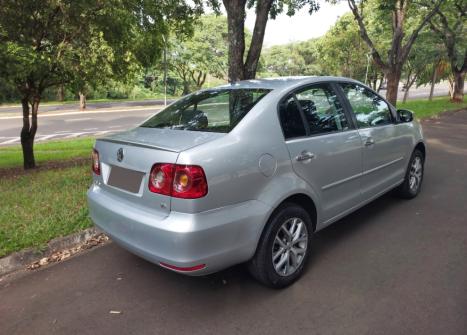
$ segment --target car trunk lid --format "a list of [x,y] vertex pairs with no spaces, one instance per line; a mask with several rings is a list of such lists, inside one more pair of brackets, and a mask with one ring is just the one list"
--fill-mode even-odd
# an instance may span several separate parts
[[177,163],[179,152],[215,139],[224,136],[224,134],[160,129],[137,128],[126,132],[116,134],[97,140],[95,147],[99,154],[101,168],[102,188],[141,210],[151,212],[163,216],[167,216],[171,207],[171,197],[149,191],[148,186],[151,168],[156,163]]

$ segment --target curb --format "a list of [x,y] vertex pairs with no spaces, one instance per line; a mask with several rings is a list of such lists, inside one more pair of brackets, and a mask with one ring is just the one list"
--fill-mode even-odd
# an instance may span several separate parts
[[70,235],[53,239],[47,243],[46,249],[40,250],[30,248],[11,254],[0,259],[0,277],[22,269],[26,269],[30,265],[50,256],[57,252],[78,246],[83,244],[98,236],[103,234],[101,230],[95,227],[92,227]]

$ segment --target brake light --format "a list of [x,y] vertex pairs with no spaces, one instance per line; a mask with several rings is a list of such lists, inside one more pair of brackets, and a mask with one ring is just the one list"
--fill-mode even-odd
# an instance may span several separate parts
[[153,166],[151,172],[149,180],[149,188],[151,192],[157,193],[170,196],[173,182],[174,165],[166,163],[158,163]]
[[93,149],[92,154],[92,170],[96,175],[100,175],[101,173],[100,167],[99,154],[97,150],[95,149]]
[[203,197],[207,194],[208,188],[206,177],[203,170],[200,166],[192,165],[181,165],[165,163],[157,163],[152,167],[149,180],[149,191],[178,198],[190,199],[194,199]]

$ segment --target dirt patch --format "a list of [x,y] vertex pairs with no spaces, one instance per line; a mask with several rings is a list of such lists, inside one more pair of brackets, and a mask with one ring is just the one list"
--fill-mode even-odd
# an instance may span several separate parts
[[6,177],[13,178],[19,176],[36,173],[42,171],[54,169],[61,169],[73,167],[86,165],[87,164],[91,165],[90,158],[86,157],[81,157],[79,158],[74,158],[61,161],[52,161],[44,162],[37,166],[35,169],[25,170],[21,167],[4,168],[0,168],[0,178]]

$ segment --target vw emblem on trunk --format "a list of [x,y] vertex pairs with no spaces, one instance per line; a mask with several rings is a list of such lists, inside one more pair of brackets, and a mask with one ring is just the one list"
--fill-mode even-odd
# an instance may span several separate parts
[[122,161],[124,157],[124,153],[123,148],[119,148],[117,152],[117,159],[120,163]]

